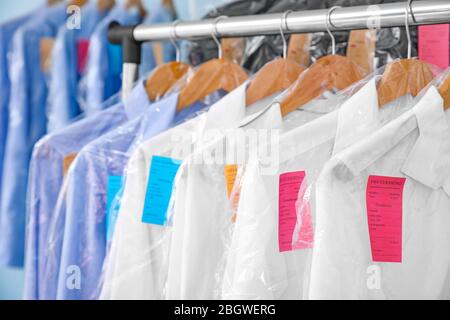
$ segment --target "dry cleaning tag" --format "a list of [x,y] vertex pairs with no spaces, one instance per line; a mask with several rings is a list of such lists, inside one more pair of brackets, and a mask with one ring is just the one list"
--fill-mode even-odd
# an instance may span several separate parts
[[175,177],[182,161],[166,157],[153,156],[151,162],[150,172],[148,181],[142,218],[142,222],[150,224],[165,225],[167,217],[167,211],[168,209]]
[[281,252],[311,248],[313,245],[313,230],[309,200],[305,195],[305,171],[299,171],[295,172],[288,172],[280,175],[279,180],[279,219],[278,228],[279,250]]
[[368,179],[366,193],[367,216],[372,256],[373,262],[402,262],[402,205],[403,189],[406,178],[379,176],[370,175]]

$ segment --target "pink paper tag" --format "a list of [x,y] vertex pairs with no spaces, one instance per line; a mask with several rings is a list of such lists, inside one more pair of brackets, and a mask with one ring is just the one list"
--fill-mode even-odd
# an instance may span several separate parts
[[443,24],[437,25],[419,26],[419,59],[438,66],[444,69],[450,65],[450,24]]
[[373,262],[402,262],[402,203],[403,189],[406,179],[397,177],[374,176],[370,175],[368,179],[366,193],[366,199],[368,224],[372,257]]
[[77,72],[80,74],[84,73],[85,68],[86,68],[88,52],[89,48],[89,39],[79,39],[77,42]]
[[309,200],[306,194],[305,171],[298,171],[281,174],[279,180],[279,224],[278,228],[279,252],[291,251],[294,249],[301,249],[312,248],[313,242],[313,232]]

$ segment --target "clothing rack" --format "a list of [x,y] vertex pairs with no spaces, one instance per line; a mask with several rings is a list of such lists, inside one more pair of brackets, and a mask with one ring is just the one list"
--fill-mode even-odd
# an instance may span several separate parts
[[189,22],[180,22],[173,24],[140,25],[128,27],[115,23],[110,24],[108,36],[111,43],[122,45],[123,55],[123,81],[122,92],[124,96],[131,90],[134,82],[138,77],[138,67],[140,63],[141,49],[141,43],[147,41],[174,39],[193,39],[210,38],[214,35],[219,38],[230,37],[244,37],[260,35],[272,35],[280,33],[280,27],[285,34],[296,33],[309,33],[314,32],[350,30],[389,27],[398,27],[405,26],[405,18],[408,11],[409,26],[450,23],[450,0],[414,1],[376,5],[347,7],[339,7],[328,9],[288,12],[279,14],[267,14],[231,17],[222,17]]

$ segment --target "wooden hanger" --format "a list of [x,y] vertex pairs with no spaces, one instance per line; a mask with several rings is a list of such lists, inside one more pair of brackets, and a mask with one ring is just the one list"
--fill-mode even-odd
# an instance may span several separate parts
[[444,100],[444,108],[445,110],[449,108],[450,108],[450,77],[448,77],[441,86],[440,85],[439,91]]
[[175,21],[172,28],[173,32],[173,36],[171,38],[172,43],[176,49],[176,60],[162,65],[155,68],[153,72],[149,76],[146,82],[146,87],[147,95],[152,102],[161,97],[180,79],[190,70],[190,66],[184,63],[180,62],[180,51],[178,46],[176,43],[176,26],[179,21]]
[[52,6],[60,2],[62,0],[47,0],[47,4],[48,6]]
[[[212,36],[219,48],[219,58],[211,60],[201,65],[189,78],[186,85],[184,87],[180,92],[177,110],[179,111],[199,100],[218,90],[223,90],[227,92],[231,91],[244,82],[248,77],[244,69],[235,63],[227,59],[222,58],[222,54],[221,45],[216,36],[217,32],[216,29],[212,34]],[[223,17],[218,17],[214,23],[217,24],[218,20]]]
[[301,74],[299,78],[289,90],[287,96],[280,102],[282,116],[286,115],[316,98],[325,92],[333,89],[342,90],[348,87],[352,84],[360,80],[366,75],[365,71],[348,58],[340,55],[330,55],[318,59],[311,67]]
[[319,59],[308,69],[300,75],[296,82],[292,85],[287,94],[280,103],[281,111],[282,115],[284,116],[302,106],[321,95],[323,93],[330,90],[342,90],[354,83],[362,79],[367,73],[349,58],[335,54],[335,39],[331,32],[329,26],[331,12],[338,7],[333,7],[328,11],[327,18],[327,31],[332,40],[332,55],[326,56]]
[[378,93],[379,106],[381,107],[408,93],[415,96],[429,83],[433,80],[434,76],[432,70],[426,62],[414,59],[402,59],[388,65],[380,81],[377,89]]
[[292,60],[283,58],[278,58],[268,63],[259,71],[251,82],[247,90],[246,99],[247,106],[251,105],[256,102],[275,93],[286,89],[294,83],[305,69],[305,68]]
[[362,30],[352,30],[350,33],[347,48],[346,56],[353,61],[367,72],[369,73],[373,72],[374,66],[374,60],[376,45],[376,29],[364,29]]
[[81,7],[88,3],[88,0],[71,0],[68,5],[69,6],[76,6]]
[[97,6],[98,10],[102,11],[106,11],[110,10],[116,5],[116,1],[114,0],[97,0]]
[[147,12],[145,6],[143,5],[142,0],[126,0],[125,5],[125,7],[127,10],[134,7],[137,7],[139,11],[139,13],[141,17],[145,17],[147,14]]
[[408,58],[399,60],[392,63],[387,66],[378,87],[378,98],[380,107],[408,93],[415,96],[434,78],[433,72],[426,62],[414,59],[411,59],[411,47],[412,49],[409,27],[409,20],[411,0],[408,0],[405,16],[405,25],[408,44]]
[[256,102],[275,93],[286,89],[294,83],[305,69],[305,68],[293,60],[287,58],[287,45],[283,30],[284,26],[287,30],[286,21],[287,14],[292,11],[288,11],[283,14],[280,31],[283,42],[283,58],[276,59],[268,63],[259,71],[251,82],[247,90],[246,99],[247,106],[251,105]]

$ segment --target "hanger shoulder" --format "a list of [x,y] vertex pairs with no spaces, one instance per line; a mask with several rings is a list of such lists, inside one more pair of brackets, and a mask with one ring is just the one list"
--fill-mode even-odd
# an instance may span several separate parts
[[275,93],[286,89],[299,78],[299,75],[306,69],[291,59],[275,59],[264,66],[256,75],[249,85],[247,92],[247,105],[251,105],[257,101],[269,96]]
[[422,61],[414,59],[402,59],[389,64],[386,68],[378,87],[378,93],[379,105],[383,106],[408,93],[415,97],[429,82],[433,80],[434,76],[432,71],[428,64]]
[[230,61],[225,59],[213,59],[203,64],[195,71],[193,75],[188,81],[187,85],[180,92],[177,110],[179,111],[197,101],[218,90],[223,90],[229,92],[244,82],[248,77],[246,72],[241,67]]
[[147,79],[146,84],[146,89],[148,96],[151,101],[154,101],[160,97],[164,96],[171,87],[190,70],[190,66],[186,64],[180,62],[174,61],[162,65],[158,67],[151,73]]
[[448,77],[441,86],[440,85],[439,91],[444,100],[444,109],[446,109],[450,108],[450,77]]
[[311,67],[301,74],[299,78],[289,90],[286,96],[281,103],[281,113],[284,116],[307,103],[316,98],[326,91],[334,89],[337,90],[342,90],[354,83],[362,79],[367,73],[347,57],[336,55],[330,55],[321,58],[314,63]]

